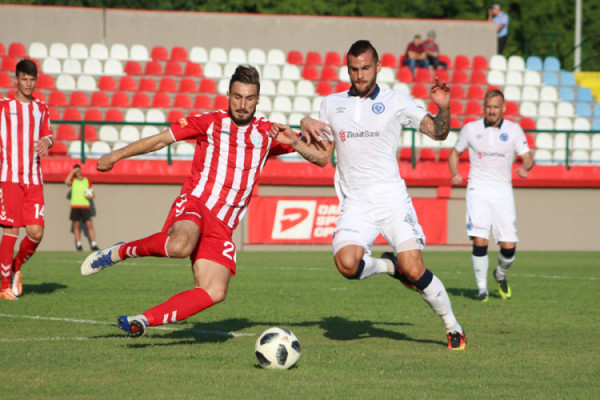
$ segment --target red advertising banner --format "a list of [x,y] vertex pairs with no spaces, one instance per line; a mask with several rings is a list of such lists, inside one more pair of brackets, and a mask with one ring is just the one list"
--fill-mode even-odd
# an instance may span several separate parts
[[[249,244],[330,244],[339,214],[339,205],[337,197],[264,197],[258,196],[253,198],[248,210],[248,236]],[[447,199],[429,198],[414,198],[413,202],[420,224],[425,232],[427,244],[447,244]],[[383,237],[379,236],[375,242],[377,244],[385,244]]]

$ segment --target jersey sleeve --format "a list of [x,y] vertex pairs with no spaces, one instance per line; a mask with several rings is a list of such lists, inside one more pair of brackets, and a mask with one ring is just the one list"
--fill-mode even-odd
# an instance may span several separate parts
[[173,137],[176,141],[205,139],[208,128],[213,120],[210,114],[199,114],[180,118],[177,122],[173,123],[169,128]]
[[456,142],[454,146],[454,150],[455,149],[460,153],[464,152],[468,147],[468,142],[467,135],[468,137],[469,124],[463,126],[460,131]]
[[397,115],[401,124],[405,126],[409,126],[416,130],[420,128],[421,121],[428,113],[411,98],[402,92],[400,91],[396,91]]
[[519,155],[526,154],[524,153],[530,152],[530,148],[529,148],[525,134],[521,127],[515,124],[516,139],[515,140],[515,152]]

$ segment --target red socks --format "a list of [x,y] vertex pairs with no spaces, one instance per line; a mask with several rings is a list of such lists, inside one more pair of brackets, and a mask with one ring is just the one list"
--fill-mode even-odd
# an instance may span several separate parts
[[29,236],[25,236],[21,242],[18,253],[15,258],[14,267],[13,269],[14,273],[20,271],[21,267],[35,252],[40,242],[32,240]]
[[17,236],[8,234],[3,234],[2,238],[0,242],[0,290],[2,290],[10,287],[10,281],[11,277],[13,260],[14,252],[14,246],[17,240]]
[[176,294],[165,302],[150,309],[142,314],[148,319],[149,326],[156,326],[184,320],[197,313],[212,306],[214,302],[205,290],[200,288],[196,288]]
[[119,252],[119,256],[122,261],[128,258],[149,256],[162,257],[167,257],[166,247],[169,236],[166,232],[159,232],[148,237],[120,245]]

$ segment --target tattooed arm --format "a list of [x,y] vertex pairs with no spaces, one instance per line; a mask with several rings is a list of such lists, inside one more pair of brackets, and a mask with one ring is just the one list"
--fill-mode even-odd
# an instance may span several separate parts
[[449,132],[450,126],[450,117],[449,106],[450,98],[449,89],[446,83],[440,83],[436,77],[436,81],[430,90],[430,96],[432,100],[438,107],[438,114],[434,117],[426,115],[421,122],[419,130],[435,140],[441,141],[445,140]]

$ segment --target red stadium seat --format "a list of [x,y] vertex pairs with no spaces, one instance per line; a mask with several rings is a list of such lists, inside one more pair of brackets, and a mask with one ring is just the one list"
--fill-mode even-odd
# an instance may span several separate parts
[[143,73],[142,67],[140,63],[136,61],[132,60],[128,60],[130,61],[127,61],[124,67],[124,72],[128,75],[142,75]]
[[385,67],[396,68],[398,65],[397,60],[394,54],[390,53],[384,53],[381,58],[381,63],[383,67]]
[[401,149],[399,154],[398,157],[399,160],[405,162],[411,162],[412,156],[412,149],[408,147]]
[[421,148],[419,152],[419,161],[427,161],[431,162],[432,161],[436,161],[436,154],[434,150],[430,148]]
[[431,100],[428,104],[427,110],[430,114],[435,115],[438,113],[438,106],[432,101]]
[[63,92],[56,90],[51,92],[50,93],[48,99],[48,104],[49,106],[58,107],[63,107],[67,106],[67,100],[66,96]]
[[450,97],[454,99],[464,99],[465,97],[465,93],[464,88],[460,85],[452,85],[450,88]]
[[306,57],[305,65],[317,65],[319,66],[323,64],[321,55],[319,52],[315,51],[308,51]]
[[484,71],[480,69],[473,69],[471,73],[470,79],[470,83],[473,84],[486,84],[487,82],[487,77]]
[[465,70],[461,69],[455,69],[452,75],[452,83],[455,84],[464,84],[468,83],[468,74]]
[[522,129],[526,131],[531,130],[535,130],[536,128],[536,124],[534,120],[530,118],[526,117],[524,117],[520,119],[519,123]]
[[525,135],[527,142],[528,146],[530,149],[534,149],[536,148],[535,143],[535,139],[532,134],[528,133],[525,133]]
[[[54,80],[52,76],[45,74],[41,73],[43,74],[38,74],[38,76],[36,86],[37,89],[47,89],[51,90],[56,88],[55,87]],[[2,86],[0,83],[0,87]]]
[[195,63],[197,62],[188,61],[185,66],[184,71],[184,76],[193,77],[202,77],[202,69],[200,65],[201,64]]
[[62,124],[58,126],[56,133],[56,138],[59,140],[76,140],[78,139],[74,128],[72,125]]
[[337,93],[347,91],[350,89],[351,85],[349,82],[347,82],[339,81],[336,85],[335,92]]
[[146,63],[144,70],[144,75],[157,76],[163,75],[163,70],[161,64],[157,61],[150,61]]
[[27,51],[25,47],[22,43],[16,42],[14,42],[9,45],[8,50],[8,56],[14,57],[17,58],[26,58],[27,56]]
[[450,113],[453,115],[462,115],[464,114],[463,107],[462,103],[458,100],[450,100]]
[[98,89],[102,91],[115,91],[116,89],[116,84],[115,79],[111,76],[100,76],[98,80]]
[[190,78],[182,78],[179,83],[179,86],[178,91],[182,93],[195,93],[197,88],[194,80]]
[[14,73],[16,68],[17,63],[17,59],[13,57],[9,56],[2,57],[2,61],[0,65],[0,71],[5,72]]
[[14,87],[14,81],[10,74],[6,72],[0,72],[0,87],[5,88],[10,88]]
[[[84,128],[84,133],[85,135],[83,136],[86,142],[93,141],[98,141],[96,128],[90,125],[85,125]],[[81,136],[81,129],[80,131],[80,138]]]
[[49,113],[49,117],[51,121],[56,121],[61,119],[60,114],[57,108],[53,107],[48,107]]
[[165,69],[164,74],[170,76],[180,76],[183,74],[181,64],[177,61],[168,61],[165,67]]
[[122,113],[121,111],[117,109],[112,108],[108,110],[107,109],[105,116],[105,120],[111,122],[124,122],[124,118]]
[[180,46],[174,46],[171,50],[170,60],[173,61],[188,61],[188,54],[185,48]]
[[468,57],[469,56],[458,54],[460,55],[456,55],[454,63],[454,68],[457,69],[469,69],[470,67],[470,61]]
[[211,101],[209,97],[205,95],[197,95],[194,100],[193,108],[195,109],[206,110],[213,108],[212,107]]
[[129,76],[122,76],[119,80],[118,90],[121,91],[136,91],[137,89],[137,83],[135,79],[133,77]]
[[45,102],[46,100],[44,93],[42,91],[35,89],[32,94],[33,96],[34,97],[39,100]]
[[185,114],[182,112],[178,110],[173,110],[169,112],[167,116],[167,122],[175,122],[179,120],[180,119],[185,117]]
[[302,73],[301,75],[303,79],[308,80],[314,81],[319,79],[319,73],[316,67],[312,65],[307,65],[303,67]]
[[67,156],[68,150],[66,144],[58,140],[55,140],[53,145],[48,151],[50,156],[60,157],[65,156]]
[[304,65],[302,53],[300,51],[294,50],[290,50],[287,55],[287,63],[295,65]]
[[488,62],[486,57],[481,55],[475,55],[473,58],[473,69],[485,69],[485,70],[489,69]]
[[325,66],[331,66],[338,67],[342,65],[340,54],[334,51],[330,51],[326,53],[324,63]]
[[173,78],[165,77],[160,80],[158,90],[160,92],[177,92],[177,84],[175,80]]
[[71,107],[67,107],[63,112],[62,120],[73,121],[77,121],[82,120],[82,117],[80,112],[77,108]]
[[141,78],[139,83],[139,87],[138,90],[140,91],[144,91],[155,92],[157,89],[156,82],[154,79],[150,78]]
[[415,83],[412,88],[411,93],[413,97],[418,98],[425,99],[429,97],[428,89],[425,85],[417,83]]
[[449,155],[451,151],[451,149],[449,148],[442,148],[439,150],[438,157],[438,161],[441,162],[447,162],[448,160]]
[[132,107],[141,108],[146,108],[150,107],[150,100],[147,94],[143,92],[138,92],[133,94],[132,101]]
[[464,126],[469,123],[477,120],[479,118],[472,116],[468,116],[463,119],[463,126]]
[[447,69],[452,69],[452,62],[451,58],[447,55],[443,54],[440,54],[438,58],[439,61],[445,63],[447,67]]
[[130,106],[130,102],[129,97],[126,93],[122,92],[116,92],[112,94],[111,105],[113,107],[128,107]]
[[152,107],[159,108],[167,108],[171,107],[171,102],[170,98],[168,94],[163,92],[158,92],[153,96],[152,103]]
[[504,115],[511,116],[519,116],[520,114],[519,105],[516,103],[512,101],[506,101],[505,104],[505,108]]
[[6,56],[6,51],[4,46],[2,42],[0,42],[0,57],[2,57]]
[[484,91],[482,87],[478,85],[472,85],[468,87],[467,93],[467,97],[468,99],[477,100],[483,100],[484,96]]
[[450,123],[450,128],[453,129],[459,129],[461,128],[461,124],[460,120],[456,117],[455,116],[451,116]]
[[486,89],[486,92],[489,91],[493,90],[502,91],[502,90],[499,86],[495,85],[488,85]]
[[213,108],[216,109],[227,109],[229,104],[228,105],[228,100],[226,96],[224,95],[219,95],[215,97],[214,102]]
[[441,82],[449,83],[450,81],[449,74],[447,70],[442,68],[437,68],[434,73],[434,77],[438,79]]
[[151,57],[152,61],[166,61],[170,58],[168,52],[165,47],[161,46],[154,46],[151,51]]
[[93,92],[91,96],[90,102],[90,106],[97,107],[108,107],[109,105],[109,99],[107,94],[103,92]]
[[317,84],[316,89],[316,93],[321,96],[326,96],[333,93],[333,88],[330,82],[324,81],[322,81]]
[[414,80],[415,82],[424,83],[431,83],[432,81],[432,77],[430,72],[428,68],[416,68],[416,72]]
[[338,72],[336,68],[330,66],[326,66],[322,68],[320,78],[323,81],[337,81],[338,79]]
[[[101,112],[98,109],[94,108],[89,108],[85,111],[84,116],[83,120],[87,121],[103,121],[103,117]],[[107,105],[105,106],[108,106],[108,102]]]
[[468,151],[464,151],[464,152],[460,154],[459,158],[459,162],[468,162],[469,160],[469,153]]
[[398,81],[403,82],[409,83],[413,82],[413,76],[412,72],[408,66],[403,66],[398,69],[397,78]]
[[481,116],[483,113],[481,102],[474,100],[469,100],[466,105],[465,114],[466,115],[472,115]]
[[205,78],[200,81],[198,92],[203,93],[216,94],[217,92],[217,88],[216,84],[213,80],[209,78]]
[[184,94],[177,94],[175,97],[173,104],[173,107],[178,108],[185,108],[187,109],[192,108],[192,103],[191,99],[188,95]]

